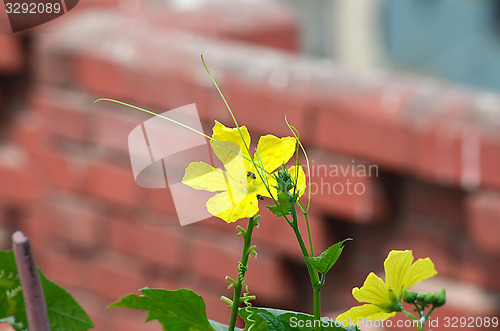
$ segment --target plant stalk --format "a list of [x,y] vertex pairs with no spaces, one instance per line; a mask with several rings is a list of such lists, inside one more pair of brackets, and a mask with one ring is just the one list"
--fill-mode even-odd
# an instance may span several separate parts
[[244,276],[246,272],[249,258],[252,252],[251,245],[251,241],[253,230],[257,223],[256,217],[250,217],[248,223],[247,229],[245,232],[241,232],[244,238],[244,246],[242,255],[242,259],[238,267],[238,278],[236,283],[234,286],[234,291],[233,302],[231,306],[231,315],[228,330],[230,331],[234,331],[238,314],[239,306],[241,302],[241,297],[244,280]]
[[[311,267],[306,260],[306,264],[309,274],[313,290],[313,302],[314,320],[321,321],[321,298],[320,294],[322,286],[318,273]],[[292,196],[288,193],[289,200],[291,204],[291,215],[293,220],[292,225],[295,234],[304,257],[308,257],[310,256],[298,227],[298,221],[296,211],[296,205],[294,200]],[[314,323],[315,327],[315,331],[321,331],[321,326]]]

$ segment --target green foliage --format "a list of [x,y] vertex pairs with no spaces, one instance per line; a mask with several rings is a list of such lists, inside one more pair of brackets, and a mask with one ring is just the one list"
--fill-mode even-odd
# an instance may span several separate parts
[[[212,320],[209,320],[210,323],[213,328],[217,331],[228,331],[229,327],[228,326]],[[239,328],[235,328],[235,331],[243,331],[243,329]]]
[[[241,308],[239,313],[247,325],[244,331],[291,331],[295,330],[308,331],[314,330],[315,320],[313,315],[296,312],[277,309],[254,307],[248,308]],[[335,322],[329,319],[323,318],[320,322],[316,321],[316,324],[321,326],[321,330],[342,331],[355,331],[360,330],[355,326],[346,326],[336,325]]]
[[[50,325],[52,331],[86,331],[94,327],[93,323],[85,312],[81,307],[66,290],[49,280],[39,271],[42,285],[44,292]],[[13,328],[17,331],[23,331],[28,330],[25,306],[13,251],[2,251],[0,254],[0,321],[10,323]]]
[[267,206],[268,209],[274,214],[279,217],[280,217],[291,214],[291,204],[286,193],[279,190],[278,195],[278,205],[271,206]]
[[305,257],[307,263],[311,265],[316,271],[322,274],[325,274],[331,269],[338,259],[344,248],[343,243],[348,240],[353,240],[348,238],[331,246],[320,255],[316,257]]
[[[202,297],[190,290],[182,289],[173,291],[162,289],[153,289],[145,288],[141,289],[142,295],[131,294],[123,297],[118,301],[108,306],[108,308],[113,308],[118,307],[145,310],[149,312],[146,322],[153,320],[158,320],[165,330],[174,331],[203,331],[226,330],[223,326],[215,322],[210,323],[206,314],[206,307]],[[217,325],[218,329],[216,329],[211,325]]]

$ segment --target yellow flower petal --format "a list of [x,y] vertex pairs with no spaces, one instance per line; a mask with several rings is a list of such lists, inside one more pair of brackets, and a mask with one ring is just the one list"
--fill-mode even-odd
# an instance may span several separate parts
[[289,167],[289,171],[293,179],[293,181],[297,183],[297,189],[299,193],[299,197],[303,195],[305,191],[306,187],[306,177],[303,169],[300,165],[298,171],[298,179],[297,181],[295,177],[296,175],[296,166]]
[[264,168],[269,174],[275,170],[280,166],[288,162],[295,152],[296,142],[295,138],[291,137],[278,138],[278,137],[271,135],[261,136],[258,143],[257,150],[255,154],[255,161],[258,165],[261,161]]
[[411,250],[400,251],[392,250],[389,254],[384,263],[384,268],[386,276],[386,283],[389,289],[392,289],[397,298],[401,298],[403,294],[405,287],[405,280],[409,273],[411,265],[414,259]]
[[385,320],[389,318],[394,316],[397,312],[388,313],[384,312],[381,308],[373,304],[364,304],[366,305],[357,306],[353,307],[347,311],[339,315],[335,320],[339,322],[343,325],[354,325],[359,324],[363,322],[365,318],[372,320]]
[[425,279],[432,277],[437,274],[433,262],[428,258],[423,259],[419,259],[411,266],[409,271],[404,280],[404,289],[408,289],[415,284]]
[[208,164],[203,162],[191,162],[185,171],[185,174],[182,180],[182,183],[194,189],[199,190],[209,191],[210,192],[225,191],[230,184],[229,179],[226,172],[220,169],[215,168]]
[[221,142],[209,141],[214,151],[218,158],[223,164],[227,171],[229,176],[237,182],[239,182],[241,186],[246,186],[247,182],[247,172],[245,168],[245,159],[241,155],[237,154],[242,152],[239,145],[233,142],[227,141]]
[[[255,187],[259,187],[258,194],[264,197],[272,198],[269,192],[266,188],[261,179],[260,179],[257,174],[257,177],[254,183]],[[271,193],[276,200],[277,197],[277,191],[275,187],[277,183],[276,179],[271,175],[267,175],[266,178],[267,183]]]
[[360,288],[354,288],[352,292],[354,298],[361,302],[365,302],[374,304],[383,307],[385,306],[389,308],[392,304],[392,299],[388,288],[381,278],[376,275],[372,271],[365,280],[364,285]]
[[[240,126],[240,131],[236,128],[228,128],[219,122],[215,121],[212,138],[218,141],[222,144],[226,145],[234,150],[232,151],[225,149],[227,154],[218,155],[217,152],[221,151],[225,148],[218,143],[212,141],[211,145],[213,147],[217,145],[222,148],[218,148],[214,150],[217,156],[224,164],[235,157],[236,152],[247,158],[252,159],[245,146],[245,142],[248,148],[250,148],[250,143],[251,139],[247,129],[245,126]],[[243,158],[245,169],[250,169],[251,165],[250,161]],[[236,150],[236,145],[240,147]],[[243,135],[244,141],[242,138]]]
[[234,222],[242,218],[248,218],[256,215],[259,209],[258,206],[258,201],[256,195],[252,194],[242,194],[235,191],[236,195],[232,195],[228,192],[222,192],[209,199],[206,203],[208,212],[213,215],[222,219],[228,223]]

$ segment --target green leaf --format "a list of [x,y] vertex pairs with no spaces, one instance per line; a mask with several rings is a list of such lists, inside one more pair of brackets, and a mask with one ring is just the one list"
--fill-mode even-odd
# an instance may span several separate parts
[[265,321],[268,330],[271,331],[287,331],[300,330],[300,329],[293,327],[288,323],[284,320],[271,314],[261,312],[257,314]]
[[89,329],[94,328],[94,324],[86,313],[72,296],[63,288],[48,279],[41,273],[41,279],[46,301],[51,330],[53,331],[60,330],[80,330],[85,331]]
[[[238,312],[248,326],[250,324],[249,319],[250,315],[256,321],[251,331],[273,331],[280,330],[287,331],[291,330],[314,331],[314,324],[315,320],[313,315],[297,312],[268,308],[251,307],[247,308],[241,308]],[[341,331],[360,331],[356,326],[343,326],[328,318],[322,318],[321,322],[315,322],[320,324],[322,330]]]
[[[213,328],[217,331],[228,331],[229,327],[228,325],[225,325],[215,321],[211,320],[209,320],[210,323]],[[236,327],[235,330],[238,331],[243,331],[243,329],[239,328]]]
[[274,214],[279,217],[285,216],[286,215],[291,214],[291,204],[286,193],[284,192],[279,191],[278,194],[278,205],[272,206],[267,206],[268,209]]
[[[81,307],[66,290],[49,280],[39,271],[47,308],[51,331],[86,331],[94,327],[92,321]],[[13,328],[17,331],[27,330],[26,326],[28,325],[25,306],[14,256],[13,251],[0,251],[0,319],[10,323]]]
[[195,292],[185,289],[181,289],[174,291],[159,289],[153,289],[146,288],[141,289],[142,295],[133,294],[122,297],[119,301],[108,306],[108,308],[113,308],[118,307],[139,309],[149,311],[146,322],[153,320],[158,320],[165,330],[174,331],[214,331],[215,329],[211,325],[206,315],[206,307],[202,297],[198,296]]
[[325,274],[331,269],[338,259],[344,248],[343,244],[344,242],[352,239],[348,238],[331,246],[317,257],[305,257],[307,263],[313,267],[316,271],[322,274]]
[[248,331],[253,324],[252,331],[267,331],[266,323],[261,317],[257,315],[260,310],[264,311],[264,308],[250,307],[244,307],[239,309],[238,313],[245,323],[245,331]]

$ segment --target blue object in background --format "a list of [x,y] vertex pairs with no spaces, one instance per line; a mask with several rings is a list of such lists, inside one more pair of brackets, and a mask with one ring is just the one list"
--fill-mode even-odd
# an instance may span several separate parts
[[406,68],[463,84],[496,91],[500,91],[500,0],[386,0],[384,4],[381,18],[384,44],[386,55],[390,63],[399,68]]

